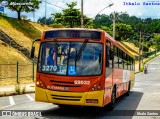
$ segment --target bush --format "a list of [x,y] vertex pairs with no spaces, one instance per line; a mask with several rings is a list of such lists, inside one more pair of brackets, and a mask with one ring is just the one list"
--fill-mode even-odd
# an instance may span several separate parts
[[15,92],[18,94],[20,94],[20,85],[16,85],[15,88]]
[[64,26],[60,23],[56,24],[56,23],[52,24],[51,23],[50,27],[57,28],[64,28]]
[[22,89],[22,90],[23,95],[26,91],[26,89],[25,85]]

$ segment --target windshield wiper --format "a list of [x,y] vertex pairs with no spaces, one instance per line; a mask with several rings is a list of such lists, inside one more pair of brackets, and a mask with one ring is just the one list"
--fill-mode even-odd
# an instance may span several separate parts
[[53,39],[54,41],[54,48],[57,50],[59,46],[58,42],[57,44],[57,39]]
[[79,50],[78,53],[76,53],[75,61],[78,61],[80,58],[82,54],[82,52],[85,48],[88,41],[88,39],[85,39],[85,40]]

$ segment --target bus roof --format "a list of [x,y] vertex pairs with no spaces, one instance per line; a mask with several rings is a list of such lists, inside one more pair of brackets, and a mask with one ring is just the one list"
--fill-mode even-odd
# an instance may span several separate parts
[[46,30],[44,32],[48,31],[61,30],[82,30],[91,31],[104,32],[104,31],[99,29],[95,29],[83,28],[52,28],[54,29]]

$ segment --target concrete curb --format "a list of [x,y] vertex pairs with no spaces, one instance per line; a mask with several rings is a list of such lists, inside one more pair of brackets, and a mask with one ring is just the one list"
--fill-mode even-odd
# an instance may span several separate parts
[[3,94],[0,94],[0,97],[8,96],[19,95],[27,94],[31,93],[35,93],[35,91],[28,91],[24,93],[20,92],[21,93],[12,92],[7,92]]
[[[20,95],[30,93],[34,93],[35,91],[35,83],[28,83],[30,84],[25,84],[15,85],[1,86],[0,87],[1,91],[0,89],[0,97],[9,96],[16,95]],[[18,86],[18,88],[16,91],[16,86]],[[25,88],[23,91],[24,86]],[[21,92],[16,92],[19,91]]]

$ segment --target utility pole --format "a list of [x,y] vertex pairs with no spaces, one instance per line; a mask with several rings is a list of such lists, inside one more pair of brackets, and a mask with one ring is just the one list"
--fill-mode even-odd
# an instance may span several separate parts
[[139,45],[139,72],[141,68],[141,32],[140,30],[140,34]]
[[142,44],[141,45],[142,49],[141,52],[142,52],[141,55],[142,53],[141,59],[143,64],[143,43],[144,41],[142,39]]
[[47,0],[45,0],[45,25],[46,23],[46,4]]
[[35,22],[35,11],[33,11],[33,22]]
[[81,0],[81,28],[83,28],[83,20],[84,22],[83,17],[83,0]]
[[113,20],[112,18],[113,22],[113,39],[115,39],[115,11],[111,14],[113,14]]

